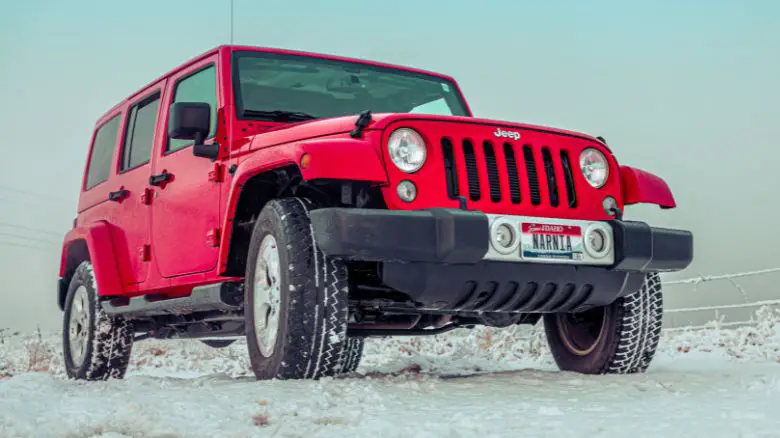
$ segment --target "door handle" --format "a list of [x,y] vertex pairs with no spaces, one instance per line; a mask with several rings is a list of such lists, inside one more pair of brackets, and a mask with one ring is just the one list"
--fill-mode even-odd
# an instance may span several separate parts
[[172,174],[166,171],[162,171],[164,172],[160,174],[150,176],[149,180],[149,184],[153,186],[160,186],[170,181],[172,177]]
[[120,202],[129,195],[129,191],[123,188],[118,189],[120,190],[109,192],[108,199],[111,201]]

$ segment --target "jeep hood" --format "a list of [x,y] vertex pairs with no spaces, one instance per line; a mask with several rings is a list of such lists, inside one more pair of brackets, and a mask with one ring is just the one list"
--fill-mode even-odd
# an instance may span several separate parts
[[[253,137],[251,143],[251,149],[263,148],[288,143],[293,143],[310,139],[341,134],[347,134],[354,129],[358,114],[340,117],[313,120],[295,123],[277,125]],[[372,115],[372,120],[363,131],[381,130],[406,120],[448,122],[452,123],[477,124],[516,130],[531,130],[561,135],[576,137],[603,144],[601,141],[592,136],[578,132],[537,125],[471,117],[400,113],[377,113]]]

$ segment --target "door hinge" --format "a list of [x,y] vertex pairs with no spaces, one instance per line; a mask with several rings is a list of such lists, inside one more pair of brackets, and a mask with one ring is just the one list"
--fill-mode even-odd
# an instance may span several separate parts
[[143,205],[151,205],[154,194],[153,190],[149,188],[144,188],[143,192],[141,195],[141,201]]
[[213,228],[207,232],[206,236],[207,244],[212,247],[219,247],[220,244],[221,232],[220,228]]
[[151,259],[151,246],[147,244],[144,244],[143,246],[139,248],[139,257],[140,257],[142,261],[150,261]]
[[208,180],[212,182],[222,182],[224,178],[224,165],[219,163],[215,163],[213,168],[208,174]]

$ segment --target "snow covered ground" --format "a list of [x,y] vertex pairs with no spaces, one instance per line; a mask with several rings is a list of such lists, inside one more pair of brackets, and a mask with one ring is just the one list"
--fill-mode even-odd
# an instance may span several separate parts
[[450,333],[432,338],[371,339],[358,374],[349,377],[302,382],[258,382],[251,376],[243,342],[218,351],[194,341],[140,342],[136,346],[130,372],[125,380],[92,383],[69,381],[63,377],[58,334],[6,335],[0,340],[0,437],[318,437],[611,437],[676,436],[693,437],[780,437],[780,311],[764,308],[757,313],[757,323],[749,327],[665,332],[658,356],[647,374],[628,376],[585,376],[557,371],[538,328],[485,329]]

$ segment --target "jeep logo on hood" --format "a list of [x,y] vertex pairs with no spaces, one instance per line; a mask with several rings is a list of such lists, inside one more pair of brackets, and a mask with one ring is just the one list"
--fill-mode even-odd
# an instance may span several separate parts
[[510,138],[515,140],[515,141],[519,140],[521,136],[519,132],[513,131],[505,131],[498,127],[494,133],[495,136],[499,138]]

